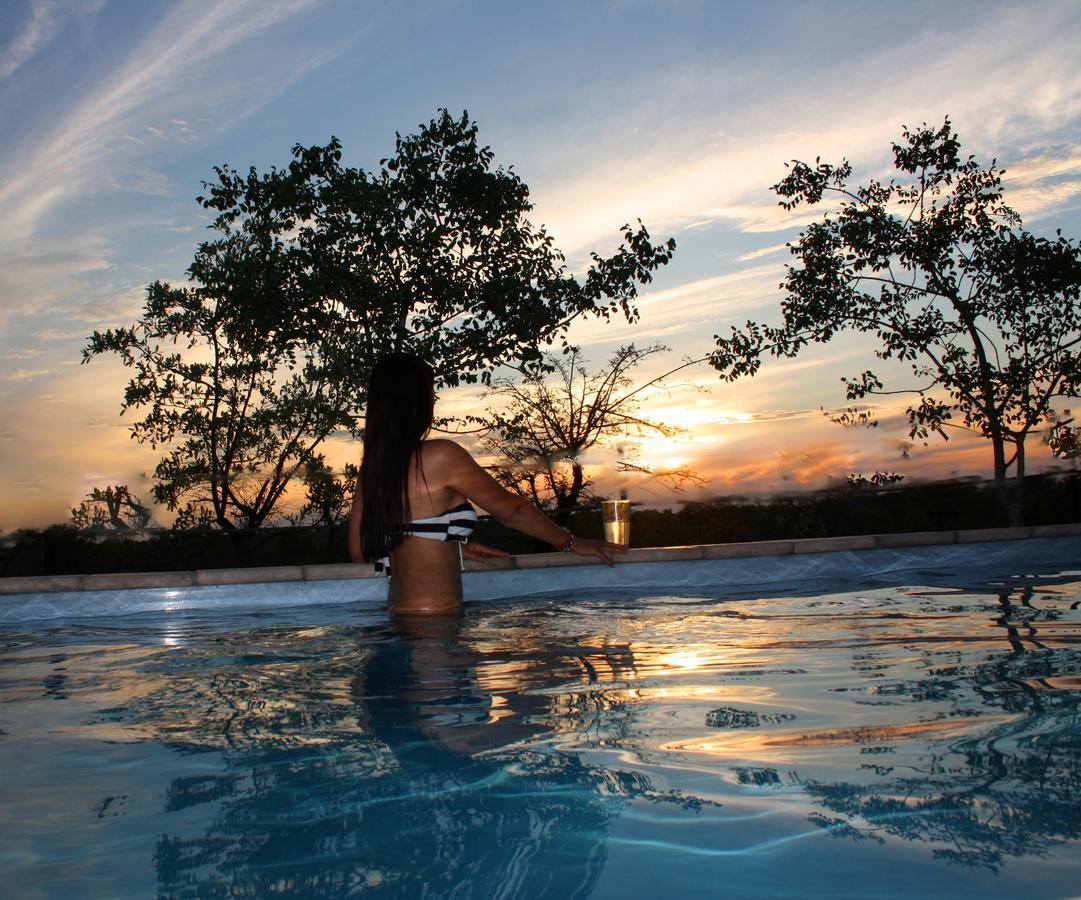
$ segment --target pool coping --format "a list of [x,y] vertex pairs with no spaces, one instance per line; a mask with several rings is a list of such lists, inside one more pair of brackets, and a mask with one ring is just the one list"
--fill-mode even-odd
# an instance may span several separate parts
[[[634,548],[617,557],[617,562],[653,562],[771,556],[1047,538],[1081,537],[1081,523],[1057,525],[927,532],[894,533],[838,537],[709,544],[654,548]],[[346,563],[184,571],[40,576],[17,576],[0,578],[0,595],[136,589],[382,578],[371,564]],[[552,552],[491,559],[484,564],[466,561],[466,572],[484,572],[601,565],[595,558]]]

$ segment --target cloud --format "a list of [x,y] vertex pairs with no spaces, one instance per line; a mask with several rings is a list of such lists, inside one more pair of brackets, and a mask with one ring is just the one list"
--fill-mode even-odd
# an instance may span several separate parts
[[1041,154],[1021,159],[1007,166],[1003,181],[1007,184],[1016,183],[1022,185],[1037,183],[1049,178],[1072,174],[1081,173],[1081,144],[1070,148],[1066,153],[1059,155]]
[[19,369],[0,375],[0,381],[7,382],[17,382],[29,380],[51,373],[51,369]]
[[1054,215],[1073,203],[1081,194],[1081,178],[1024,189],[1009,191],[1005,197],[1007,204],[1020,214],[1025,221],[1038,221]]
[[21,246],[9,242],[6,246],[0,245],[0,259],[4,262],[0,268],[0,322],[13,315],[23,315],[35,312],[39,313],[59,302],[87,288],[86,275],[108,269],[110,264],[94,241],[82,236],[69,241],[45,240],[34,242],[38,248],[30,250],[24,241]]
[[768,185],[777,180],[779,147],[772,152],[761,146],[752,149],[734,148],[725,153],[694,154],[689,161],[674,164],[666,157],[647,156],[618,163],[609,162],[562,180],[560,184],[537,192],[537,209],[534,217],[547,225],[558,246],[572,259],[595,247],[599,252],[616,243],[618,226],[641,218],[654,236],[662,237],[688,227],[698,228],[721,220],[754,224],[755,230],[774,231],[800,224],[808,218],[806,212],[790,213],[778,207],[768,192]]
[[1075,145],[1058,154],[1039,154],[1021,159],[1007,166],[1003,181],[1005,201],[1027,221],[1041,219],[1060,211],[1081,196],[1081,178],[1073,177],[1081,173],[1081,146]]
[[[16,439],[6,444],[4,465],[0,470],[0,496],[13,501],[0,507],[0,527],[7,529],[67,520],[69,507],[80,497],[82,473],[94,470],[127,474],[122,483],[137,484],[138,472],[152,470],[161,453],[131,440],[128,421],[118,416],[123,389],[122,365],[109,363],[58,371],[48,380],[48,391],[20,390],[13,386],[10,397],[5,399],[2,429]],[[16,496],[26,485],[36,486],[33,501],[21,504]],[[112,422],[116,427],[95,428],[87,427],[98,422]]]
[[[901,138],[901,125],[937,124],[949,113],[967,151],[988,162],[996,156],[1010,168],[1073,126],[1081,115],[1081,68],[1075,64],[1078,6],[1044,4],[1036,16],[1026,9],[996,8],[965,29],[917,30],[871,53],[851,55],[815,78],[792,66],[742,79],[743,97],[730,97],[729,60],[717,63],[717,72],[696,71],[694,82],[704,95],[693,116],[680,123],[677,135],[665,134],[644,150],[629,137],[625,112],[580,125],[588,137],[575,146],[577,168],[561,165],[555,178],[533,184],[537,221],[544,222],[568,257],[610,244],[618,225],[639,216],[656,236],[726,220],[746,232],[774,232],[801,225],[807,218],[780,210],[768,187],[784,176],[783,162],[794,159],[852,160],[858,178],[891,173],[890,142]],[[645,71],[638,77],[635,116],[665,122],[671,114],[673,86],[687,74],[679,66],[670,71]],[[1072,186],[1023,198],[1029,216],[1074,194]],[[987,53],[987,47],[1005,48],[1003,53]]]
[[[661,70],[646,56],[611,77],[627,83],[620,94],[601,82],[571,97],[560,89],[558,125],[528,95],[511,98],[524,114],[504,118],[513,160],[528,172],[531,137],[538,137],[532,185],[536,221],[548,223],[558,246],[574,255],[616,244],[618,226],[640,215],[658,238],[676,233],[682,250],[661,277],[665,286],[643,293],[641,325],[582,321],[571,338],[599,345],[664,338],[679,350],[706,352],[713,334],[746,317],[776,322],[784,232],[820,215],[780,210],[770,190],[790,158],[852,158],[858,179],[890,174],[889,141],[899,138],[902,123],[938,122],[950,113],[968,151],[987,161],[996,154],[1007,168],[1007,199],[1030,219],[1078,202],[1081,74],[1075,60],[1079,7],[1070,3],[1011,9],[996,4],[965,19],[945,12],[929,27],[894,33],[890,43],[863,44],[821,63],[794,51],[792,20],[865,37],[872,27],[827,20],[813,4],[775,17],[771,52],[703,53]],[[128,317],[138,308],[144,273],[162,269],[161,252],[117,236],[139,232],[142,198],[167,196],[200,147],[213,146],[240,121],[347,47],[351,34],[317,46],[302,31],[317,0],[181,0],[135,18],[161,17],[149,30],[132,34],[125,53],[101,79],[70,82],[68,96],[43,96],[39,117],[48,128],[12,128],[0,143],[0,215],[6,237],[0,248],[0,315],[48,312],[20,329],[52,354],[39,359],[35,347],[14,348],[6,360],[15,370],[3,419],[35,453],[18,462],[25,477],[47,470],[46,488],[59,511],[78,493],[68,473],[153,465],[155,453],[133,445],[117,412],[123,372],[116,360],[42,377],[57,358],[73,366],[89,325]],[[662,412],[666,404],[696,428],[692,451],[718,487],[739,491],[778,480],[778,448],[791,458],[797,484],[843,472],[846,467],[896,467],[898,437],[875,432],[847,433],[821,418],[818,402],[842,403],[837,367],[859,356],[874,364],[867,346],[838,341],[826,348],[810,348],[796,361],[770,361],[755,378],[724,384],[711,369],[685,379],[716,390],[705,399],[688,392],[650,396]],[[101,4],[28,0],[29,15],[0,52],[0,70],[13,97],[48,49],[60,47],[74,16]],[[915,448],[906,472],[989,469],[987,444],[954,441]],[[737,260],[748,268],[717,274],[718,265],[731,266],[731,231],[772,235]],[[408,96],[409,85],[395,85],[391,103],[430,103],[430,94]],[[160,212],[154,234],[194,229]],[[334,451],[355,462],[356,446],[339,440]],[[147,270],[122,267],[122,259],[146,261]],[[80,217],[91,209],[98,218],[89,230]],[[344,112],[368,114],[368,99]],[[54,394],[35,394],[43,382]]]
[[63,330],[52,328],[45,328],[37,330],[32,333],[33,337],[39,340],[48,342],[63,341],[72,339],[85,337],[84,330]]
[[644,291],[637,303],[642,318],[638,324],[632,325],[620,320],[584,319],[577,322],[570,333],[571,342],[585,344],[626,340],[643,341],[643,333],[653,339],[688,332],[696,325],[705,323],[710,325],[709,338],[726,322],[755,310],[777,299],[777,287],[783,272],[777,265],[763,265],[740,269],[730,273],[693,280],[668,289]]
[[65,310],[65,314],[69,320],[99,326],[108,327],[137,318],[143,307],[145,298],[145,287],[141,285],[118,289],[108,286],[95,291],[77,303],[69,305]]
[[4,275],[18,274],[36,278],[47,272],[76,273],[108,268],[109,264],[106,260],[88,254],[68,252],[57,250],[52,252],[45,252],[8,259]]
[[10,78],[15,72],[49,45],[60,29],[59,17],[63,12],[63,7],[58,8],[58,4],[49,0],[31,0],[29,18],[11,42],[0,55],[0,82]]
[[173,186],[169,179],[162,174],[149,171],[140,172],[128,170],[122,175],[110,174],[102,180],[101,185],[105,190],[132,192],[151,196],[166,197],[173,194]]
[[[974,434],[960,431],[946,441],[934,436],[926,445],[907,441],[904,429],[886,425],[874,430],[844,430],[826,420],[815,410],[803,410],[768,421],[766,415],[750,429],[740,423],[718,422],[716,426],[699,425],[694,431],[700,451],[693,442],[676,447],[700,476],[710,479],[706,489],[690,492],[692,496],[704,497],[728,494],[763,494],[820,489],[839,482],[851,471],[869,476],[878,470],[903,473],[907,483],[957,476],[990,476],[992,459],[989,442]],[[1055,464],[1046,447],[1033,446],[1030,462],[1034,472]],[[657,495],[654,500],[673,502],[679,497]],[[903,449],[909,450],[908,458],[901,458]]]
[[789,247],[788,242],[772,245],[743,254],[737,257],[737,261],[749,261],[777,253],[786,252]]
[[[160,156],[162,143],[188,141],[192,132],[186,121],[197,111],[210,122],[211,131],[226,128],[280,94],[289,84],[345,49],[344,39],[314,52],[300,43],[284,46],[258,43],[266,32],[311,9],[319,0],[235,0],[229,3],[190,0],[173,8],[100,83],[94,84],[76,104],[56,116],[57,124],[51,133],[29,137],[11,159],[4,160],[7,170],[18,173],[0,187],[0,212],[8,225],[24,232],[37,227],[46,213],[104,186],[156,192],[166,187],[159,174],[136,165],[132,176],[109,182],[121,162]],[[248,59],[238,67],[235,54],[240,45],[246,46]]]
[[[0,321],[63,306],[66,317],[85,322],[112,322],[132,311],[129,288],[103,283],[99,275],[123,257],[125,241],[105,236],[133,226],[131,220],[116,218],[95,229],[80,228],[66,211],[98,191],[122,192],[164,197],[171,192],[171,181],[156,169],[169,160],[169,146],[209,139],[279,95],[292,82],[342,51],[352,38],[346,36],[314,50],[299,40],[284,46],[268,39],[272,30],[309,11],[320,0],[239,0],[225,4],[202,0],[188,0],[171,7],[158,24],[133,42],[130,54],[66,105],[51,112],[52,130],[9,134],[0,161],[7,176],[0,181],[0,216],[7,239],[0,243]],[[58,13],[49,3],[37,4],[20,46],[41,48]],[[101,3],[76,4],[81,16],[97,11]],[[204,133],[197,136],[189,120],[199,122]],[[241,50],[246,62],[235,62]]]
[[796,419],[821,418],[823,411],[819,408],[807,409],[783,410],[769,410],[753,413],[749,416],[747,421],[755,423],[766,422],[788,421]]

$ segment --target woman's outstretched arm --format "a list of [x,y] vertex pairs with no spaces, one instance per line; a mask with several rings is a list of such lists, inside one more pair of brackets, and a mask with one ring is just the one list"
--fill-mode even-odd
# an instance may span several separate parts
[[508,491],[480,466],[464,448],[449,440],[429,441],[436,465],[443,476],[439,479],[487,511],[502,524],[549,544],[554,548],[562,549],[568,545],[571,552],[600,559],[610,566],[613,564],[610,555],[626,552],[626,548],[618,544],[575,537],[555,523],[529,501]]

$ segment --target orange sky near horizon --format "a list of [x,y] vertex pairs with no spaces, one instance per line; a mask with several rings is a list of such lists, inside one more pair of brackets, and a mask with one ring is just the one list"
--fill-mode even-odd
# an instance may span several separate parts
[[[158,4],[0,3],[0,422],[0,532],[58,523],[95,485],[126,484],[146,502],[159,451],[132,442],[120,405],[128,372],[113,358],[79,364],[89,333],[135,322],[152,280],[181,283],[210,217],[194,200],[217,164],[261,171],[288,164],[290,147],[342,139],[344,163],[370,170],[438,109],[468,110],[499,166],[512,166],[530,188],[532,223],[545,226],[574,273],[616,250],[621,224],[641,218],[655,239],[676,238],[676,256],[640,294],[640,322],[580,320],[569,333],[593,372],[622,344],[663,342],[672,349],[634,374],[640,383],[713,348],[713,336],[749,319],[777,324],[788,243],[824,209],[784,211],[771,190],[791,159],[851,160],[854,184],[894,175],[890,146],[907,126],[951,120],[966,152],[1005,167],[1005,197],[1035,234],[1081,237],[1081,3],[1024,4],[969,0],[929,7],[837,1],[826,16],[820,4],[676,3],[667,15],[644,16],[634,3],[511,4],[494,20],[481,4],[420,4],[414,17],[326,0],[180,0]],[[895,471],[911,481],[991,476],[991,447],[984,438],[957,432],[906,448],[905,395],[882,398],[880,428],[842,430],[819,411],[844,407],[841,378],[874,368],[891,390],[916,386],[909,371],[877,362],[871,340],[845,334],[792,360],[767,360],[757,376],[725,384],[705,365],[681,373],[667,390],[644,391],[642,413],[687,430],[669,441],[646,440],[638,461],[663,468],[689,464],[708,483],[675,495],[646,476],[615,476],[615,448],[592,451],[584,461],[602,493],[625,489],[640,503],[673,504],[685,498],[822,489],[853,472]],[[440,396],[443,414],[479,413],[484,403],[475,390],[463,387]],[[1026,446],[1029,473],[1062,466],[1034,432]],[[359,447],[335,436],[323,448],[333,466],[358,461]]]
[[[707,482],[675,493],[647,475],[616,473],[616,441],[586,453],[583,461],[597,493],[614,495],[622,488],[637,503],[668,506],[687,500],[726,495],[764,495],[821,489],[842,483],[848,473],[898,472],[910,483],[958,478],[991,477],[991,446],[985,438],[953,428],[948,441],[933,435],[926,443],[908,440],[902,399],[883,412],[879,427],[846,429],[827,420],[818,407],[763,409],[756,392],[773,395],[797,392],[809,369],[797,360],[766,365],[757,378],[725,384],[705,365],[670,389],[643,392],[642,414],[686,431],[673,437],[622,441],[625,449],[641,444],[633,461],[660,471],[686,465]],[[89,432],[71,421],[58,423],[49,405],[78,404],[77,396],[25,409],[27,417],[38,417],[43,431],[49,427],[59,439],[41,445],[35,458],[43,471],[70,467],[75,459],[84,475],[79,483],[53,484],[42,477],[37,490],[11,496],[0,515],[0,527],[9,532],[20,527],[39,527],[68,520],[68,510],[95,485],[125,483],[146,502],[150,497],[150,484],[144,475],[152,469],[159,455],[151,448],[131,442],[124,418],[102,419]],[[484,403],[474,388],[443,391],[437,412],[446,416],[477,411]],[[85,374],[86,403],[108,384],[115,390],[121,367],[109,362],[97,373],[95,364],[77,371]],[[360,443],[341,436],[328,439],[323,449],[333,468],[359,461]],[[1030,473],[1059,465],[1036,435],[1029,440],[1028,461]],[[172,516],[160,508],[154,513],[157,524],[169,524]],[[838,387],[821,399],[839,401]],[[474,441],[466,435],[458,440],[475,451]],[[477,452],[482,464],[495,462]],[[749,402],[744,408],[734,405],[743,398]],[[778,384],[754,384],[758,378]]]

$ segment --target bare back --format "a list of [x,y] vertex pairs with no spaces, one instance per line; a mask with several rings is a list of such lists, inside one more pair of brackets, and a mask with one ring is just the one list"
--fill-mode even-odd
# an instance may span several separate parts
[[[455,542],[408,536],[391,552],[390,604],[396,613],[426,612],[455,612],[462,603],[461,562],[459,545]],[[420,467],[411,464],[408,489],[411,520],[437,516],[467,500],[463,493],[450,484],[451,472],[446,462],[445,441],[424,441],[420,449]]]
[[[449,439],[423,441],[420,448],[420,467],[412,466],[407,487],[411,521],[442,515],[467,500],[489,513],[500,523],[560,549],[598,558],[610,565],[609,553],[622,552],[626,548],[605,542],[573,538],[524,498],[508,491],[477,463],[464,448]],[[455,542],[407,536],[390,553],[392,571],[389,596],[392,610],[397,614],[457,612],[461,608],[462,590],[460,545]],[[354,496],[349,535],[351,557],[358,561],[362,558],[360,528],[363,500],[359,489]],[[501,552],[486,548],[489,555]]]

